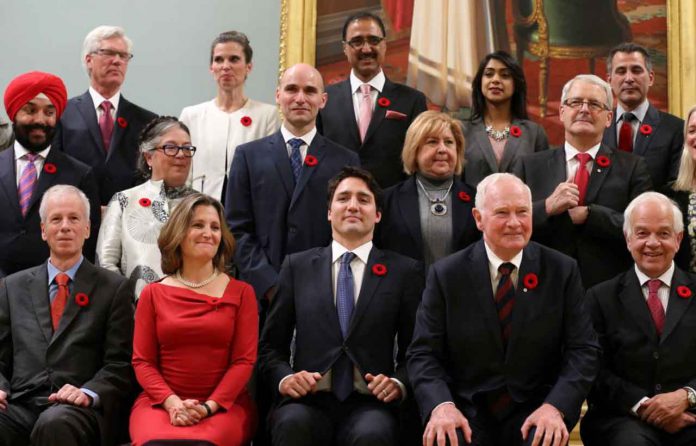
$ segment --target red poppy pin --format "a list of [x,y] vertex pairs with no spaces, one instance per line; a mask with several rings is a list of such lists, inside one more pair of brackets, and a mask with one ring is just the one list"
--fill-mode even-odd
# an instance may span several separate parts
[[380,263],[378,263],[373,265],[372,270],[373,274],[377,276],[383,276],[387,274],[387,269],[385,265]]
[[524,286],[528,289],[533,289],[537,287],[539,282],[538,277],[535,273],[529,273],[524,276],[523,281]]
[[678,296],[682,298],[687,299],[691,297],[692,293],[689,287],[682,285],[677,287],[677,292]]
[[75,300],[76,304],[82,307],[86,307],[89,303],[89,298],[87,294],[83,293],[77,293],[75,297]]
[[653,130],[651,126],[648,124],[644,124],[640,126],[639,130],[643,135],[647,136],[651,134]]
[[305,158],[304,164],[310,167],[316,166],[318,162],[317,158],[315,156],[307,154]]
[[388,98],[384,97],[380,97],[377,102],[379,106],[384,107],[388,107],[391,105],[391,101]]
[[514,126],[511,126],[509,131],[511,135],[515,137],[519,137],[522,135],[522,131],[520,127],[516,126],[512,125]]
[[251,125],[252,123],[252,119],[248,116],[243,116],[240,121],[243,126],[247,127]]
[[142,198],[139,200],[139,204],[143,207],[147,207],[151,206],[152,203],[150,199],[146,198]]
[[608,167],[611,163],[610,159],[606,156],[602,155],[598,156],[597,155],[596,162],[599,167]]
[[126,119],[122,117],[118,117],[117,120],[118,125],[122,128],[126,128],[128,124],[127,120]]
[[46,173],[52,174],[56,173],[57,169],[56,165],[53,163],[45,163],[43,169]]
[[461,201],[466,202],[470,202],[471,200],[471,196],[467,193],[463,191],[461,191],[458,193],[458,197]]

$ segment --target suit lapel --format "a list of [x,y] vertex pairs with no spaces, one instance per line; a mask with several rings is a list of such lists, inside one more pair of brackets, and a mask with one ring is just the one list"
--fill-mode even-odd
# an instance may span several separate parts
[[478,126],[473,126],[473,136],[477,146],[481,151],[488,165],[492,172],[498,172],[498,166],[493,149],[485,129],[485,123],[482,122],[482,125]]
[[661,121],[659,112],[651,104],[649,106],[644,119],[641,125],[650,125],[653,130],[651,134],[645,135],[639,130],[635,138],[635,143],[633,151],[634,154],[645,156],[648,148],[650,138],[654,137],[655,132],[659,126]]
[[369,306],[381,284],[388,279],[389,265],[384,265],[387,269],[387,273],[382,276],[378,276],[371,271],[375,264],[382,263],[384,259],[384,254],[374,246],[370,252],[367,264],[365,268],[360,292],[355,309],[351,318],[348,334],[349,337],[362,317],[366,314]]
[[89,91],[77,98],[77,108],[85,122],[90,134],[94,141],[96,147],[99,151],[101,156],[104,157],[104,147],[101,136],[101,132],[98,124],[96,111]]
[[21,217],[18,194],[17,189],[16,164],[14,157],[14,147],[11,146],[0,153],[0,185],[7,197],[6,203],[7,203],[12,207],[12,212]]
[[415,175],[403,183],[401,190],[397,194],[396,203],[401,217],[416,244],[419,251],[421,251],[423,246],[421,229],[420,224],[420,218],[418,200],[418,193]]
[[27,284],[26,288],[31,296],[34,312],[47,344],[50,343],[53,333],[50,309],[50,302],[48,288],[48,276],[46,263],[43,263],[40,268],[36,269],[32,275],[27,277]]
[[503,172],[507,172],[514,157],[520,150],[520,146],[523,139],[527,140],[528,136],[521,125],[519,120],[513,120],[512,126],[516,126],[523,130],[522,134],[517,137],[510,135],[507,139],[501,159],[499,170],[496,166],[496,171]]
[[[515,300],[512,312],[511,329],[511,334],[508,342],[507,355],[516,347],[517,340],[521,337],[517,335],[524,333],[527,322],[533,318],[533,313],[544,306],[539,304],[542,296],[538,286],[536,290],[526,288],[524,284],[525,277],[529,274],[534,274],[539,276],[540,270],[538,246],[531,244],[524,249],[516,286],[515,291]],[[529,348],[525,345],[520,348]]]
[[[127,126],[131,119],[131,104],[121,95],[119,102],[119,106],[115,114],[114,127],[110,143],[110,148],[107,155],[107,162],[111,158],[113,153],[120,150],[121,146],[121,142],[127,130]],[[118,122],[121,117],[125,121],[126,125],[123,128]]]
[[621,289],[618,297],[626,311],[633,319],[651,341],[657,341],[657,333],[639,282],[634,270],[630,269],[624,276]]
[[452,211],[452,253],[460,246],[459,242],[464,235],[465,231],[469,226],[466,222],[474,217],[471,212],[473,202],[466,202],[459,197],[459,192],[465,192],[472,200],[475,198],[467,193],[464,189],[464,183],[459,179],[461,178],[455,176],[451,193]]
[[[675,328],[684,314],[691,304],[693,299],[693,295],[696,290],[688,275],[676,267],[670,288],[670,292],[665,320],[661,342],[667,338]],[[677,288],[680,286],[686,286],[690,289],[692,296],[687,298],[683,298],[677,295]]]
[[[468,263],[470,280],[475,286],[471,288],[470,294],[477,296],[475,298],[481,310],[479,314],[486,320],[486,325],[493,333],[496,348],[502,357],[504,351],[503,346],[501,330],[494,299],[494,291],[491,285],[491,278],[489,268],[489,261],[485,249],[483,240],[477,242],[474,248],[470,253],[470,260]],[[466,295],[470,292],[464,292]]]
[[267,140],[268,144],[265,148],[269,156],[273,161],[282,183],[287,193],[288,197],[292,197],[294,188],[295,188],[293,175],[285,142],[283,138],[282,134],[279,130],[273,137]]
[[602,143],[603,144],[610,147],[617,147],[617,138],[616,129],[617,125],[616,118],[616,109],[613,109],[612,122],[609,128],[604,131]]
[[56,183],[56,179],[61,173],[63,166],[60,159],[60,154],[57,153],[58,150],[50,149],[45,161],[44,168],[48,162],[56,166],[56,171],[52,173],[48,172],[44,169],[40,174],[36,187],[31,197],[28,215],[35,206],[39,206],[44,193],[46,190]]
[[[94,266],[84,258],[76,273],[70,296],[69,296],[57,329],[53,336],[51,343],[52,344],[64,333],[82,309],[75,301],[75,296],[79,293],[83,293],[87,295],[88,299],[94,299],[93,290],[96,284],[93,280],[95,273]],[[90,302],[86,305],[89,306]]]
[[330,244],[328,247],[321,248],[316,256],[312,259],[313,271],[317,272],[317,279],[318,283],[316,289],[320,291],[316,294],[318,299],[316,303],[318,311],[317,314],[321,317],[327,319],[334,328],[335,335],[342,340],[342,335],[334,298],[334,291],[332,276],[333,276],[332,265],[332,249]]
[[[314,174],[317,169],[320,169],[326,155],[325,145],[326,141],[320,134],[316,133],[311,145],[307,148],[307,156],[314,156],[317,162],[315,166],[310,166],[305,163],[302,167],[299,179],[293,191],[290,209],[291,209],[312,175]],[[289,166],[289,161],[287,163]]]
[[384,119],[386,114],[387,107],[380,106],[379,103],[380,98],[386,98],[393,103],[396,99],[394,94],[394,85],[387,79],[385,79],[385,83],[382,92],[378,94],[377,100],[375,104],[372,116],[363,143],[363,145],[374,135]]
[[594,160],[592,170],[590,176],[585,198],[585,204],[594,202],[601,187],[605,179],[612,169],[613,156],[613,152],[608,146],[601,145],[597,153],[597,158],[604,156],[609,159],[609,166],[605,167],[599,166],[597,160]]
[[[338,118],[344,117],[343,121],[349,128],[349,133],[352,140],[351,147],[359,147],[361,144],[357,120],[355,117],[355,112],[353,102],[350,80],[348,79],[339,86],[335,100],[338,105],[337,108],[340,112]],[[346,117],[351,117],[350,119]]]

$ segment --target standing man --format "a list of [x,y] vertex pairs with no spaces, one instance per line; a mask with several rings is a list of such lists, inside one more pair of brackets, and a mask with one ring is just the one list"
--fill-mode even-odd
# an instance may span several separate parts
[[106,205],[115,193],[136,185],[136,163],[138,156],[138,137],[143,127],[157,115],[126,100],[120,92],[132,54],[132,43],[122,28],[113,26],[99,26],[88,34],[83,42],[82,59],[90,80],[90,87],[83,95],[70,99],[57,129],[54,146],[92,167],[98,180],[101,205]]
[[628,267],[630,258],[623,248],[622,212],[633,198],[652,187],[645,161],[636,155],[601,144],[603,132],[612,122],[612,102],[611,87],[604,81],[595,75],[578,75],[564,85],[561,99],[560,116],[565,132],[565,143],[562,149],[539,152],[522,158],[515,173],[531,188],[534,205],[534,240],[549,247],[556,249],[576,259],[586,288],[613,277]]
[[8,85],[4,94],[5,108],[13,124],[15,139],[11,147],[0,152],[0,206],[3,210],[0,214],[0,278],[13,273],[41,264],[49,255],[48,247],[41,238],[39,207],[44,192],[55,184],[69,184],[80,188],[90,200],[91,208],[90,217],[92,232],[84,247],[84,253],[90,260],[94,259],[96,241],[100,223],[99,200],[97,184],[90,167],[51,146],[57,122],[64,110],[67,100],[67,93],[62,80],[53,74],[34,71],[17,76]]
[[653,84],[654,74],[650,56],[645,48],[633,43],[624,43],[612,49],[607,59],[607,79],[617,99],[617,104],[611,124],[604,132],[603,143],[641,156],[645,159],[655,190],[662,190],[668,182],[676,180],[684,141],[682,130],[685,122],[676,116],[660,111],[651,104],[647,97],[649,89]]
[[586,446],[664,446],[696,444],[696,417],[693,412],[696,407],[696,340],[693,329],[696,324],[696,277],[676,267],[673,258],[683,236],[684,227],[681,212],[667,197],[653,191],[640,195],[629,204],[625,211],[624,229],[627,246],[635,262],[633,267],[616,277],[589,290],[587,300],[603,350],[602,366],[589,400],[589,410],[582,422],[582,439]]
[[[346,167],[329,182],[328,213],[333,241],[327,246],[289,255],[280,272],[278,294],[273,302],[260,344],[260,368],[279,402],[270,419],[269,426],[273,446],[313,445],[320,446],[331,444],[377,446],[396,445],[398,432],[396,404],[405,398],[408,382],[405,360],[405,351],[411,339],[415,315],[422,287],[422,270],[417,261],[398,254],[373,247],[372,239],[375,225],[381,219],[381,202],[379,186],[368,172],[358,168]],[[294,359],[291,366],[290,354],[294,331],[296,335]],[[394,339],[398,337],[398,352],[394,361]]]
[[583,291],[576,262],[556,251],[529,241],[532,230],[532,203],[529,188],[513,175],[497,173],[487,177],[477,186],[476,205],[473,211],[478,227],[483,233],[482,240],[434,264],[429,272],[408,356],[409,376],[426,426],[423,446],[444,445],[447,438],[450,445],[469,443],[484,446],[545,445],[565,445],[598,369],[600,349],[588,314],[583,307]]
[[382,188],[391,186],[405,179],[401,158],[401,154],[406,132],[410,124],[419,114],[427,109],[425,96],[420,92],[405,85],[394,83],[386,78],[382,68],[387,48],[385,26],[378,16],[365,12],[360,12],[348,18],[344,24],[342,36],[344,52],[352,68],[350,78],[327,88],[328,100],[325,108],[321,111],[317,125],[320,133],[332,140],[359,153],[362,166],[371,172]]
[[131,357],[133,321],[132,288],[124,277],[93,265],[82,256],[82,245],[90,235],[89,202],[80,190],[70,185],[57,185],[46,191],[40,206],[42,236],[51,250],[48,261],[39,266],[11,275],[0,282],[0,446],[34,445],[40,446],[113,444],[118,432],[112,425],[132,385]]

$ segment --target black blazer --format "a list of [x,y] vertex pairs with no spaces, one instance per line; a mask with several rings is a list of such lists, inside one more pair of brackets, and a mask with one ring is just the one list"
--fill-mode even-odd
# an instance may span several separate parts
[[[16,163],[14,157],[14,149],[10,147],[0,153],[0,202],[4,210],[0,214],[0,278],[18,271],[41,264],[49,255],[48,247],[41,237],[39,209],[44,192],[51,187],[58,184],[72,185],[82,190],[90,201],[90,221],[91,227],[90,236],[83,248],[83,252],[88,259],[93,261],[100,224],[101,212],[97,184],[92,171],[88,166],[54,148],[50,149],[32,196],[29,210],[26,216],[22,217],[17,190],[17,183]],[[55,172],[48,172],[46,165],[55,165]]]
[[595,160],[590,177],[586,197],[589,213],[586,224],[574,226],[567,212],[554,216],[547,216],[545,208],[545,199],[552,194],[558,184],[567,180],[565,152],[562,148],[537,153],[522,158],[515,173],[531,188],[533,203],[533,240],[567,254],[578,261],[584,284],[586,288],[613,277],[628,268],[632,261],[626,248],[622,228],[624,210],[631,200],[641,193],[651,189],[652,185],[645,162],[641,157],[601,145],[597,157],[604,156],[609,160],[609,166],[601,168]]
[[92,167],[98,182],[101,205],[107,205],[114,193],[133,187],[137,181],[136,165],[139,154],[138,138],[143,127],[158,115],[127,101],[121,94],[108,155],[105,152],[94,106],[91,96],[88,91],[82,95],[70,99],[57,126],[53,146],[57,149],[61,150]]
[[[412,121],[422,112],[427,110],[426,100],[424,94],[410,87],[386,80],[383,90],[378,97],[378,103],[383,97],[389,101],[389,105],[383,106],[376,103],[372,118],[366,134],[365,141],[361,144],[350,88],[350,81],[346,80],[327,87],[328,100],[326,106],[320,112],[317,119],[317,130],[327,138],[359,153],[361,165],[372,173],[382,188],[386,188],[406,179],[401,159],[401,154],[406,132]],[[386,118],[387,112],[397,112],[404,116]]]
[[[652,133],[645,135],[639,131],[636,136],[634,146],[633,153],[644,157],[655,189],[659,190],[669,182],[676,180],[679,168],[681,154],[684,142],[683,135],[684,121],[676,116],[660,111],[651,105],[649,105],[643,124],[651,125]],[[617,148],[617,120],[613,118],[611,126],[605,130],[602,143],[613,148]]]
[[689,234],[689,226],[690,222],[688,216],[688,209],[690,192],[682,191],[676,191],[668,187],[665,192],[671,199],[675,201],[682,213],[684,228],[683,237],[679,249],[674,258],[675,264],[684,271],[693,272],[689,270],[692,259],[691,249],[690,245],[692,240]]
[[[435,263],[430,269],[417,315],[412,344],[408,351],[408,371],[423,420],[427,421],[436,405],[448,401],[455,402],[467,417],[475,413],[474,396],[505,387],[515,402],[536,404],[549,403],[564,413],[566,422],[571,428],[577,421],[582,403],[598,370],[600,349],[589,316],[583,305],[583,291],[576,262],[564,255],[532,242],[523,251],[512,317],[512,330],[507,349],[503,347],[501,331],[493,296],[488,260],[483,240]],[[537,284],[534,288],[524,285],[525,277],[536,274]]]

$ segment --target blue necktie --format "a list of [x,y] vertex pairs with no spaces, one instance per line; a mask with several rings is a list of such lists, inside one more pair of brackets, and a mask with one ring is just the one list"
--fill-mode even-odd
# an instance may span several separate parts
[[[347,335],[354,307],[354,281],[350,263],[357,256],[351,252],[345,252],[341,259],[337,282],[336,300],[336,304],[340,327],[344,340]],[[349,357],[343,352],[333,365],[333,377],[332,382],[333,392],[339,401],[343,401],[349,396],[353,389],[353,364]]]
[[295,183],[297,183],[300,176],[301,171],[302,167],[302,158],[300,150],[300,147],[306,143],[301,138],[292,138],[287,143],[291,146],[292,150],[290,156],[290,161]]

